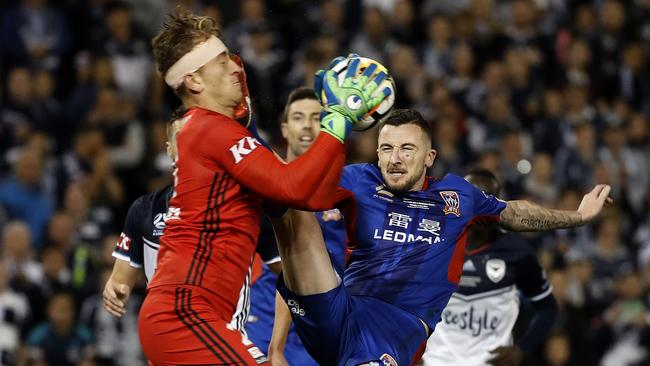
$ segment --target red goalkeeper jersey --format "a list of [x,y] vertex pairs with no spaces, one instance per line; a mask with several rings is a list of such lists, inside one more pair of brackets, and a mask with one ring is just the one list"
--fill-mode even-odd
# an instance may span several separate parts
[[200,287],[218,312],[225,320],[229,320],[236,308],[240,290],[252,261],[257,242],[262,199],[301,209],[316,211],[332,207],[344,160],[344,145],[327,133],[320,134],[310,149],[302,156],[289,164],[281,162],[242,126],[232,119],[218,113],[199,108],[191,108],[184,118],[188,119],[177,136],[178,154],[174,173],[175,183],[166,218],[166,224],[158,256],[158,267],[149,285],[149,290],[168,285],[187,285]]

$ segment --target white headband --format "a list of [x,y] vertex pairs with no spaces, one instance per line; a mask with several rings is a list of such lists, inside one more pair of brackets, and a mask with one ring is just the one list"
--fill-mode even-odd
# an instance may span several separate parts
[[182,84],[185,76],[199,69],[221,53],[226,51],[227,49],[223,42],[219,38],[212,36],[205,41],[197,45],[190,51],[183,56],[175,63],[170,67],[165,76],[165,82],[171,87],[175,89]]

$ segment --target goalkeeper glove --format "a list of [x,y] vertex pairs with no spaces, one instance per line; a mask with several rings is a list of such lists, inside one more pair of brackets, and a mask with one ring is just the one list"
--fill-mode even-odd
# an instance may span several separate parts
[[374,97],[372,95],[387,76],[386,72],[381,72],[371,79],[376,69],[376,65],[372,64],[360,75],[356,75],[360,60],[356,58],[351,60],[342,83],[338,84],[337,75],[333,70],[321,71],[317,73],[316,80],[321,79],[325,100],[322,100],[325,115],[321,118],[321,129],[343,142],[354,124],[358,122],[364,115],[382,102],[391,92],[390,88],[385,88],[382,93]]

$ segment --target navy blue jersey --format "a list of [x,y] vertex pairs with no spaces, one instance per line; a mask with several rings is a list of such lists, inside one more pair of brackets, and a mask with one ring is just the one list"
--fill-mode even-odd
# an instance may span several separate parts
[[517,233],[502,233],[493,243],[466,252],[462,275],[457,295],[467,297],[480,294],[490,293],[514,286],[526,297],[534,301],[549,295],[551,291],[550,286],[535,254],[528,243]]
[[487,360],[493,356],[488,352],[498,347],[512,345],[512,330],[519,314],[519,294],[534,302],[550,296],[552,289],[535,255],[526,242],[518,234],[502,232],[494,242],[466,253],[461,281],[457,292],[453,294],[442,314],[442,320],[436,327],[433,335],[429,338],[423,359],[426,366],[458,364],[487,365]]
[[113,252],[113,257],[129,262],[132,267],[143,268],[148,282],[156,269],[156,263],[159,241],[165,227],[165,219],[169,199],[172,193],[172,186],[168,186],[160,190],[143,195],[134,201],[128,212],[120,238]]
[[485,194],[461,177],[450,174],[441,179],[427,178],[423,190],[396,194],[389,191],[384,184],[379,167],[369,164],[358,164],[345,167],[342,178],[339,205],[344,214],[348,240],[348,255],[343,282],[351,295],[373,296],[396,306],[422,318],[433,330],[450,296],[456,289],[460,279],[468,228],[471,223],[481,220],[497,220],[506,203],[490,195]]
[[[156,268],[156,261],[160,238],[163,234],[169,199],[173,191],[171,185],[160,190],[143,195],[134,201],[128,212],[120,238],[113,252],[114,257],[128,262],[134,267],[139,268],[144,267],[146,277],[149,281]],[[276,244],[274,239],[269,242],[260,240],[261,245],[257,246],[257,251],[265,262],[269,262],[278,257]],[[269,220],[261,220],[261,226],[266,227],[273,232]]]

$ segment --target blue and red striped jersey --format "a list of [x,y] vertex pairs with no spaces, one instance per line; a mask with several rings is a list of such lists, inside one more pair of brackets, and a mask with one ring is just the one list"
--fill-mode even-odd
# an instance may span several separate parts
[[427,178],[422,190],[399,193],[392,192],[385,186],[379,167],[369,164],[358,164],[345,167],[337,196],[338,206],[344,214],[348,240],[344,283],[350,294],[376,297],[417,315],[433,329],[438,322],[441,313],[458,284],[462,270],[463,259],[468,227],[471,223],[483,220],[498,220],[500,212],[506,207],[506,203],[490,195],[485,194],[461,177],[450,174],[441,179]]

